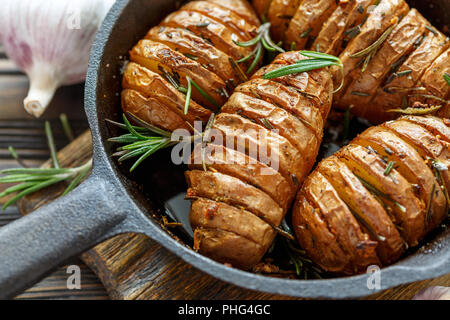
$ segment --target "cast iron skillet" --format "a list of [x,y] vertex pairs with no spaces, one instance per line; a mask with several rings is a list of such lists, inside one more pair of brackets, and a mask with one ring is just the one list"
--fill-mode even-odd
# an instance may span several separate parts
[[[441,276],[450,272],[450,233],[448,229],[435,237],[430,244],[392,266],[382,269],[380,287],[371,291],[367,285],[369,274],[343,278],[304,281],[272,278],[245,272],[222,265],[194,252],[182,243],[169,236],[151,216],[151,206],[132,180],[121,173],[114,160],[110,158],[111,146],[104,141],[111,135],[105,123],[105,118],[118,119],[120,107],[117,94],[120,90],[120,56],[126,56],[127,52],[146,32],[150,27],[157,24],[169,13],[175,9],[176,0],[118,0],[108,15],[98,35],[92,50],[86,85],[85,99],[86,111],[93,137],[94,153],[94,168],[91,177],[72,193],[0,229],[0,298],[12,297],[37,281],[65,260],[82,252],[96,244],[115,235],[127,232],[144,233],[195,267],[215,277],[245,288],[285,295],[316,298],[343,298],[364,296],[405,283]],[[154,193],[153,197],[156,201],[159,195]]]

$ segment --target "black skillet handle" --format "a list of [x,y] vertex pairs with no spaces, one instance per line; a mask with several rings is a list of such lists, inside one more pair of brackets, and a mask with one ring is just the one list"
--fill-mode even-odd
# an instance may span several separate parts
[[88,180],[66,196],[55,201],[0,229],[0,299],[9,298],[14,296],[43,277],[47,273],[69,258],[78,254],[90,248],[118,228],[125,219],[128,214],[117,205],[116,196],[112,187],[102,179],[92,175]]

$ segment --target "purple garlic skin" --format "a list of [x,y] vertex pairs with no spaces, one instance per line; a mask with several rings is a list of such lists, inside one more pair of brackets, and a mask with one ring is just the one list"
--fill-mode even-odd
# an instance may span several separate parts
[[450,287],[434,286],[422,290],[411,300],[450,300]]
[[104,17],[115,0],[2,0],[0,14],[0,40],[9,58],[13,60],[19,68],[27,74],[30,80],[30,90],[24,101],[24,108],[31,114],[37,117],[41,116],[52,99],[57,88],[61,86],[75,84],[84,81],[88,65],[91,46],[97,31]]

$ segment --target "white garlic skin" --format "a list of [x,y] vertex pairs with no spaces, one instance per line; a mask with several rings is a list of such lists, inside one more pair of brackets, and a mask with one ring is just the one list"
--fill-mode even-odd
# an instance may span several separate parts
[[41,116],[50,102],[57,88],[61,86],[75,84],[84,81],[87,71],[91,46],[97,31],[104,17],[115,0],[0,0],[0,40],[9,58],[13,60],[19,68],[27,74],[30,80],[30,90],[24,101],[24,106],[27,111],[37,117]]

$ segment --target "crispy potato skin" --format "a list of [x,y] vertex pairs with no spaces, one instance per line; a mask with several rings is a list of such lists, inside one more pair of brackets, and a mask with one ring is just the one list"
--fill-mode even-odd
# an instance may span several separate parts
[[[200,252],[219,261],[229,263],[238,268],[249,268],[253,266],[257,257],[261,258],[274,238],[272,233],[267,235],[266,228],[279,227],[301,184],[313,165],[321,142],[324,122],[331,106],[332,86],[331,76],[329,70],[317,70],[272,80],[265,80],[261,78],[267,70],[294,63],[303,57],[293,51],[279,55],[274,61],[274,64],[259,70],[251,80],[237,87],[234,93],[215,118],[211,133],[211,142],[206,147],[196,146],[190,167],[191,171],[186,173],[189,189],[187,195],[194,203],[200,199],[207,199],[219,207],[223,204],[221,216],[231,220],[225,223],[219,219],[218,223],[207,221],[199,222],[199,209],[193,207],[196,211],[191,213],[197,233],[202,235],[198,240],[194,239],[194,246]],[[349,246],[358,246],[358,255],[353,258],[360,267],[378,261],[375,252],[374,243],[362,233],[358,233],[358,239],[351,239]],[[264,228],[256,225],[246,226],[262,234],[253,236],[252,242],[257,238],[270,240],[259,241],[257,245],[249,243],[249,237],[233,219],[237,220],[239,216],[236,210],[244,210],[256,216],[265,223]],[[253,246],[253,251],[244,257],[225,246],[237,244],[247,247]],[[354,267],[346,261],[344,265]]]
[[[364,271],[365,259],[374,259],[370,250],[365,250],[364,259],[358,258],[358,253],[351,245],[356,233],[348,225],[350,217],[354,217],[364,234],[376,243],[376,254],[383,266],[395,262],[404,251],[403,243],[408,246],[416,246],[426,235],[446,218],[448,211],[446,196],[448,188],[448,170],[441,169],[442,182],[436,177],[432,163],[426,156],[440,161],[442,166],[449,167],[448,147],[449,132],[446,122],[437,117],[426,117],[408,116],[368,129],[349,144],[334,155],[320,162],[315,170],[307,179],[298,195],[294,204],[292,221],[299,242],[314,262],[326,270],[338,274],[352,274]],[[386,169],[389,161],[396,161],[390,170]],[[332,242],[334,246],[327,247],[321,243]],[[342,257],[339,248],[345,253]]]

